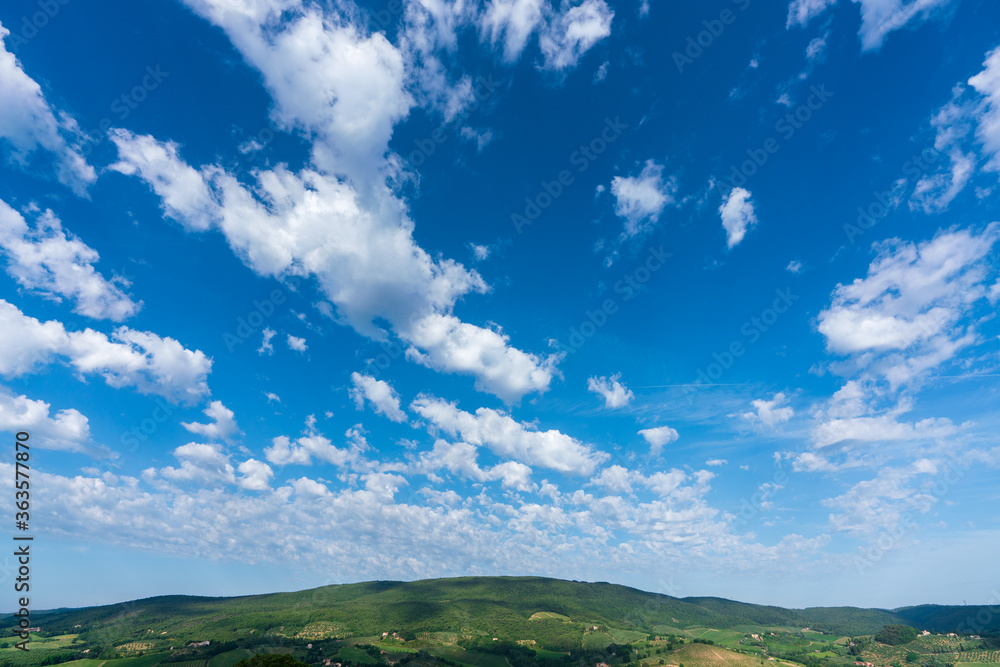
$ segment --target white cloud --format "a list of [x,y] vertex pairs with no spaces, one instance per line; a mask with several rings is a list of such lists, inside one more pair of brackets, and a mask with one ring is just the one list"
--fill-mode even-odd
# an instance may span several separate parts
[[266,392],[265,396],[266,396],[268,403],[274,402],[281,403],[280,397],[276,394],[272,392]]
[[259,70],[275,103],[272,115],[282,128],[302,130],[314,139],[314,160],[330,173],[351,173],[354,177],[371,176],[380,168],[395,123],[406,116],[414,101],[406,90],[403,54],[379,32],[367,35],[336,11],[325,12],[317,6],[299,6],[295,3],[267,3],[221,0],[187,0],[187,4],[196,12],[223,29],[248,62]]
[[83,331],[67,332],[61,323],[53,320],[44,323],[25,315],[15,306],[0,298],[0,373],[11,378],[33,372],[40,366],[50,363],[56,355],[65,357],[80,375],[99,373],[108,384],[116,388],[131,387],[144,394],[155,394],[176,402],[194,403],[208,393],[207,376],[211,371],[212,361],[203,352],[188,350],[174,339],[123,327],[116,328],[110,337],[88,328]]
[[919,209],[928,214],[944,212],[954,199],[965,187],[975,170],[975,164],[973,158],[956,149],[950,152],[951,170],[947,173],[940,173],[921,177],[915,185],[909,204],[911,210]]
[[801,262],[797,260],[793,260],[786,266],[786,270],[794,274],[798,274],[803,270],[803,266]]
[[230,456],[224,453],[219,445],[212,444],[189,443],[175,449],[173,453],[181,464],[180,468],[168,467],[163,468],[158,471],[161,476],[168,480],[176,482],[192,482],[204,486],[208,486],[216,484],[236,484],[234,468],[230,462]]
[[516,61],[521,55],[533,34],[538,33],[538,41],[544,60],[542,65],[545,69],[562,70],[575,66],[583,55],[595,44],[609,35],[614,13],[604,0],[584,0],[574,5],[563,3],[563,11],[555,11],[548,0],[490,0],[481,14],[476,18],[483,40],[495,45],[502,43],[504,58],[508,63]]
[[[210,220],[224,233],[234,251],[258,274],[276,276],[313,274],[346,323],[363,335],[382,340],[387,334],[374,320],[388,321],[398,336],[411,345],[408,358],[439,371],[475,375],[478,387],[513,403],[529,392],[544,392],[550,384],[558,356],[542,358],[509,346],[507,335],[464,322],[449,312],[463,294],[488,290],[480,275],[451,260],[434,260],[412,240],[413,226],[400,202],[392,198],[383,184],[371,195],[381,202],[371,213],[349,183],[307,169],[296,175],[280,167],[270,172],[257,172],[258,188],[252,191],[216,166],[206,166],[200,173],[204,184],[211,184],[212,205],[207,210],[199,197],[190,213],[197,221]],[[180,163],[175,146],[118,130],[112,136],[122,160],[111,168],[140,174],[162,198],[166,214],[185,218],[183,204],[192,189],[186,180],[173,180],[174,175],[192,168]]]
[[354,387],[350,390],[350,394],[358,410],[362,409],[365,399],[371,403],[376,412],[395,422],[406,422],[406,413],[401,409],[399,396],[387,382],[354,372],[351,376]]
[[753,412],[746,412],[741,414],[742,418],[752,423],[761,425],[768,428],[772,428],[791,419],[794,414],[792,407],[783,405],[788,400],[783,392],[775,393],[770,401],[759,399],[752,401],[751,405],[755,408]]
[[937,15],[942,10],[953,4],[955,0],[886,0],[856,0],[860,5],[862,23],[859,33],[863,51],[880,48],[887,35],[910,24],[915,27]]
[[610,35],[614,11],[602,0],[583,0],[582,3],[571,6],[552,18],[539,35],[539,43],[544,59],[544,66],[549,69],[562,70],[576,66],[582,56],[595,44]]
[[837,0],[793,0],[790,4],[787,18],[786,27],[790,28],[794,26],[804,26],[812,19],[820,14],[828,8],[836,4]]
[[983,153],[987,158],[985,169],[1000,172],[1000,46],[987,54],[984,64],[985,69],[971,78],[968,82],[982,98],[976,117],[977,124],[976,137],[981,144]]
[[[492,131],[488,130],[477,131],[470,127],[462,127],[459,134],[462,138],[475,144],[477,153],[481,153],[487,145],[491,143],[494,138]],[[483,246],[475,246],[475,248],[486,248]],[[480,258],[477,253],[477,259],[485,259],[485,257]]]
[[502,40],[505,61],[512,62],[519,58],[533,32],[543,21],[543,9],[549,4],[544,0],[490,0],[480,20],[480,28],[494,45]]
[[269,489],[269,481],[274,475],[272,469],[265,463],[251,458],[243,462],[238,466],[237,471],[241,476],[237,481],[238,485],[244,489],[258,491],[264,491]]
[[713,467],[717,467],[722,466],[728,464],[728,461],[725,459],[710,459],[705,462],[705,466]]
[[642,436],[650,445],[650,454],[654,457],[659,456],[664,446],[673,442],[679,438],[678,432],[674,429],[668,426],[663,426],[654,428],[640,430],[638,434]]
[[561,64],[578,56],[600,32],[611,11],[599,0],[590,0],[555,14],[546,1],[494,0],[479,13],[454,4],[428,3],[408,9],[398,48],[381,33],[368,34],[345,13],[287,2],[258,3],[247,0],[187,0],[194,11],[222,28],[247,61],[259,70],[275,102],[274,116],[282,128],[303,131],[313,142],[312,166],[295,174],[282,167],[255,173],[256,183],[249,188],[214,164],[195,169],[180,160],[176,146],[116,129],[110,134],[120,153],[113,169],[145,179],[160,197],[165,212],[192,230],[219,228],[236,254],[257,273],[270,276],[313,275],[337,311],[338,319],[377,341],[394,334],[410,346],[410,358],[438,371],[475,375],[478,387],[514,404],[526,393],[547,391],[558,356],[539,357],[513,348],[499,331],[463,322],[451,311],[463,295],[489,290],[479,274],[452,260],[434,259],[415,243],[407,205],[387,183],[398,181],[402,159],[387,149],[395,124],[405,118],[416,101],[407,86],[444,91],[458,100],[443,111],[447,117],[470,100],[466,76],[453,86],[429,59],[437,50],[454,48],[459,29],[475,24],[492,42],[504,36],[514,58],[537,28],[558,36],[550,53]]
[[312,465],[313,458],[339,467],[357,470],[366,470],[372,466],[362,454],[370,448],[359,427],[352,427],[344,434],[348,442],[348,448],[338,448],[327,438],[318,433],[310,423],[304,435],[293,441],[288,436],[280,436],[273,438],[271,446],[265,448],[265,459],[276,465]]
[[181,425],[188,431],[215,441],[221,440],[230,443],[240,432],[235,420],[233,411],[225,407],[221,401],[212,401],[203,413],[213,421],[207,424],[182,422]]
[[615,464],[605,469],[591,480],[591,483],[600,486],[610,493],[620,493],[631,494],[633,491],[633,483],[637,478],[636,474],[620,465]]
[[546,392],[555,374],[558,355],[542,357],[510,347],[508,336],[499,331],[480,327],[463,322],[454,316],[433,314],[415,321],[402,337],[413,345],[407,349],[407,358],[433,369],[476,376],[476,387],[499,397],[509,404],[515,403],[528,392]]
[[137,313],[142,304],[134,302],[121,288],[129,285],[122,279],[106,280],[93,266],[100,258],[96,251],[62,228],[60,220],[48,209],[36,217],[34,229],[30,229],[23,216],[0,199],[0,247],[7,257],[6,271],[24,288],[36,291],[58,303],[63,297],[74,301],[74,312],[97,319],[109,319],[119,322]]
[[883,375],[894,385],[898,385],[948,360],[960,349],[975,340],[971,327],[959,323],[978,301],[988,297],[989,274],[995,271],[985,259],[1000,236],[1000,223],[993,223],[979,234],[967,229],[941,232],[932,240],[917,244],[891,239],[877,245],[877,258],[870,264],[867,277],[836,288],[831,306],[820,313],[818,329],[826,338],[828,350],[843,355],[854,355],[855,361]]
[[75,409],[63,409],[50,415],[50,404],[41,400],[33,400],[24,395],[16,395],[5,387],[0,386],[0,431],[15,433],[22,431],[30,432],[32,444],[47,449],[102,454],[107,455],[107,448],[97,448],[87,445],[91,435],[88,418]]
[[805,52],[807,60],[812,61],[823,59],[827,45],[828,34],[824,34],[823,36],[812,39],[808,45]]
[[[0,110],[0,145],[9,149],[9,159],[23,164],[35,151],[42,150],[53,154],[55,162],[54,167],[57,178],[81,196],[85,195],[87,186],[96,181],[96,173],[80,152],[82,135],[75,120],[63,112],[56,113],[47,102],[40,86],[24,72],[15,56],[2,44],[0,48],[0,89],[4,102]],[[11,32],[0,24],[0,39],[5,39]]]
[[611,191],[616,199],[615,213],[626,220],[623,233],[624,238],[631,238],[650,230],[658,221],[665,207],[673,203],[677,188],[676,180],[672,177],[664,181],[663,174],[664,166],[648,159],[638,176],[614,177],[611,183]]
[[[853,4],[859,5],[862,22],[859,34],[863,51],[878,49],[888,34],[911,24],[915,26],[933,18],[956,1],[954,0],[852,0]],[[790,3],[786,27],[803,26],[829,8],[837,4],[837,0],[794,0]]]
[[939,418],[929,418],[913,423],[899,422],[891,414],[871,417],[854,417],[828,420],[817,425],[812,431],[812,440],[815,447],[822,448],[848,441],[877,442],[888,442],[897,441],[912,442],[920,440],[944,438],[955,434],[959,430],[949,419]]
[[308,348],[305,339],[288,334],[287,337],[287,343],[290,349],[299,352],[305,352]]
[[731,249],[741,242],[745,236],[746,232],[758,224],[750,192],[743,188],[737,186],[730,193],[719,209],[722,224],[727,236],[727,246]]
[[261,345],[256,352],[261,355],[272,355],[274,350],[273,344],[271,342],[277,332],[265,326],[263,333]]
[[905,468],[883,468],[874,479],[858,483],[841,496],[825,500],[822,504],[842,511],[829,516],[831,527],[835,530],[862,537],[875,535],[883,531],[905,528],[904,512],[927,512],[937,501],[936,497],[913,488],[909,483],[916,475],[933,472],[933,468],[910,466]]
[[491,253],[491,247],[483,245],[471,244],[471,248],[473,251],[474,256],[477,261],[482,261],[487,260]]
[[634,397],[633,392],[626,387],[619,381],[621,374],[617,374],[609,378],[601,376],[588,378],[587,385],[588,390],[604,398],[605,406],[612,409],[615,409],[627,406]]
[[463,442],[473,445],[487,447],[498,456],[511,458],[530,465],[538,465],[568,474],[589,475],[599,463],[607,459],[609,455],[556,430],[539,431],[517,422],[505,413],[486,408],[479,408],[474,414],[460,410],[454,404],[438,399],[421,396],[410,407],[436,427],[453,436],[460,436]]

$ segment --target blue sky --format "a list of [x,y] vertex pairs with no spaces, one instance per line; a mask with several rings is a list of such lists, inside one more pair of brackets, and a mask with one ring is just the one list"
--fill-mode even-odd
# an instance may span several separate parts
[[0,53],[0,422],[12,452],[0,466],[12,497],[13,433],[31,433],[35,608],[106,603],[158,594],[232,595],[372,580],[517,573],[617,582],[672,595],[708,595],[790,606],[991,602],[1000,529],[997,519],[1000,249],[1000,8],[984,0],[735,0],[657,4],[643,0],[395,0],[385,3],[207,0],[104,4],[15,0],[0,7],[4,49]]

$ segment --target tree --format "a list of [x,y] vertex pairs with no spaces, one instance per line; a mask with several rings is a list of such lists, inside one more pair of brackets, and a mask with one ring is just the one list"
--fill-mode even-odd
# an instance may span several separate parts
[[236,663],[235,667],[302,667],[306,664],[286,654],[258,654]]
[[887,645],[898,646],[907,644],[915,640],[918,635],[917,630],[909,626],[901,625],[886,625],[874,637],[875,641]]

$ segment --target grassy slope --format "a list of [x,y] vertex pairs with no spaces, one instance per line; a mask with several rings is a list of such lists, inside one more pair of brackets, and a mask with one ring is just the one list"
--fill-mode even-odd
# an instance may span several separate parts
[[[379,636],[383,631],[450,632],[459,635],[484,635],[515,639],[535,638],[538,646],[564,650],[584,643],[584,633],[597,624],[604,633],[610,629],[661,634],[668,628],[710,628],[727,635],[733,627],[762,626],[818,629],[841,635],[872,634],[886,624],[905,622],[923,628],[950,630],[941,623],[960,622],[979,608],[923,606],[899,610],[900,615],[886,610],[846,608],[814,608],[794,610],[736,602],[718,598],[675,598],[608,583],[584,583],[534,577],[478,577],[399,582],[375,582],[330,586],[300,592],[229,598],[166,596],[110,606],[36,613],[33,617],[49,631],[70,632],[78,623],[85,632],[81,639],[116,645],[131,641],[153,640],[172,645],[208,638],[221,642],[249,636],[251,629],[261,638],[269,632],[292,638],[306,626],[334,628],[339,636]],[[11,625],[12,617],[0,620],[0,627]]]

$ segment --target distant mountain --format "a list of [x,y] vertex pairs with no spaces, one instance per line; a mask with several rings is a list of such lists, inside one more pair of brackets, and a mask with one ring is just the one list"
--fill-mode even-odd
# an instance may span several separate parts
[[[936,632],[1000,630],[1000,614],[989,614],[988,622],[974,626],[959,627],[982,608],[928,605],[891,610],[843,607],[788,609],[707,597],[676,598],[609,583],[590,583],[535,577],[468,577],[407,582],[383,581],[329,586],[297,592],[225,598],[164,596],[105,606],[33,613],[32,620],[50,633],[79,633],[109,644],[165,635],[188,641],[208,636],[217,641],[236,640],[252,629],[261,635],[278,629],[286,636],[304,636],[319,627],[332,636],[376,636],[388,631],[425,632],[472,632],[509,639],[535,638],[542,647],[579,647],[584,633],[596,625],[657,635],[694,627],[725,629],[748,625],[806,627],[832,634],[856,636],[875,633],[884,625],[903,624]],[[12,616],[0,620],[3,627],[13,627]]]

